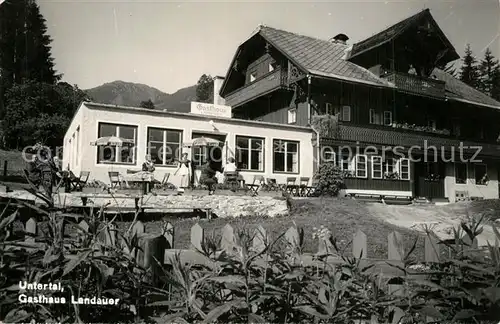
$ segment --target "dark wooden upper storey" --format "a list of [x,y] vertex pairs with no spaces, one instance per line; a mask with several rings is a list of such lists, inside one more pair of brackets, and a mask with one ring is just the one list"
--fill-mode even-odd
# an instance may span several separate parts
[[[416,125],[420,133],[427,130],[431,133],[463,139],[495,143],[500,131],[497,120],[500,116],[500,103],[456,79],[442,70],[446,64],[459,58],[458,54],[437,24],[428,10],[424,10],[367,39],[352,45],[346,44],[347,36],[341,33],[330,40],[322,40],[260,25],[256,32],[238,48],[219,94],[226,99],[226,104],[232,106],[234,118],[255,119],[280,123],[290,123],[290,110],[296,115],[292,122],[304,126],[310,124],[313,114],[342,113],[349,107],[350,115],[341,122],[368,128],[390,126],[396,137],[400,135],[395,128],[399,125]],[[390,123],[385,123],[383,115],[391,116]],[[373,115],[380,115],[379,120],[374,122]]]

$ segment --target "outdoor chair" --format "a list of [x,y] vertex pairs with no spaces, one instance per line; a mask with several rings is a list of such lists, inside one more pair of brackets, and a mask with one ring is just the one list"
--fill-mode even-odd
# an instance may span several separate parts
[[299,187],[296,183],[296,177],[287,177],[286,181],[285,192],[291,195],[298,195],[299,191]]
[[319,196],[320,192],[319,183],[319,179],[315,178],[313,178],[312,181],[311,186],[307,186],[305,196],[308,197],[315,197]]
[[264,177],[259,175],[255,175],[253,178],[253,180],[252,184],[246,184],[247,190],[251,192],[252,196],[254,196],[258,195],[258,191],[262,183],[265,183],[265,181]]
[[239,175],[237,171],[232,171],[228,172],[225,172],[224,175],[224,184],[234,191],[238,189],[240,187],[239,182]]
[[267,191],[278,191],[280,190],[280,186],[277,183],[276,179],[274,178],[267,178],[266,188]]
[[308,177],[300,177],[299,182],[299,195],[302,196],[306,196],[308,185],[310,178]]
[[70,175],[69,179],[72,190],[77,191],[82,191],[89,178],[90,172],[88,171],[81,171],[79,177],[76,177],[73,172],[70,171]]
[[155,185],[156,189],[162,189],[160,188],[166,189],[170,175],[170,173],[165,173],[161,181],[162,182],[156,181]]
[[111,186],[109,186],[113,189],[116,188],[121,187],[121,181],[119,172],[115,171],[109,171],[108,174],[110,181]]

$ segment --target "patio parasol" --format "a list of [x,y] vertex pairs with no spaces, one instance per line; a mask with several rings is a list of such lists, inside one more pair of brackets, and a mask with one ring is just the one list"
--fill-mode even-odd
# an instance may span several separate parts
[[125,144],[134,144],[134,141],[130,139],[126,139],[114,136],[108,136],[104,137],[100,137],[94,142],[89,143],[93,146],[116,146],[120,147],[124,145]]
[[186,147],[191,147],[210,146],[219,146],[222,142],[218,140],[212,138],[206,137],[202,137],[194,139],[192,142],[185,143],[183,146]]

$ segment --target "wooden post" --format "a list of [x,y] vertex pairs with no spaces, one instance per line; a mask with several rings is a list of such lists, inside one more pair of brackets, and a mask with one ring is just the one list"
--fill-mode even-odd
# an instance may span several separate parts
[[365,233],[360,230],[359,230],[354,234],[353,239],[353,250],[352,250],[354,258],[366,259],[368,254],[367,251],[367,237]]
[[[35,219],[36,218],[31,217],[26,223],[25,228],[25,232],[31,234],[36,235],[37,233],[37,223]],[[25,242],[30,243],[34,243],[35,241],[35,237],[33,236],[25,236]]]
[[138,244],[139,248],[136,254],[136,258],[138,265],[149,271],[150,271],[150,279],[152,284],[155,285],[160,281],[160,276],[162,272],[162,267],[164,262],[165,254],[165,248],[167,244],[167,239],[163,235],[143,233],[138,236]]
[[202,251],[202,243],[204,240],[204,231],[202,227],[197,223],[191,228],[191,243],[193,248],[197,250]]
[[236,244],[235,242],[234,231],[233,227],[229,224],[226,224],[223,229],[222,232],[221,246],[223,251],[225,251],[227,254],[231,254],[235,252]]

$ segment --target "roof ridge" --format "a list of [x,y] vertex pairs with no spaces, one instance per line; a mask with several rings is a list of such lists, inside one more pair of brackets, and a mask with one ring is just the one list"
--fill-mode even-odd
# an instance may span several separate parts
[[[262,26],[269,29],[272,29],[276,31],[283,32],[297,36],[309,38],[313,40],[321,41],[324,42],[331,43],[329,40],[311,36],[289,31],[282,29],[269,26]],[[348,46],[349,45],[343,44],[335,44],[338,45]]]

